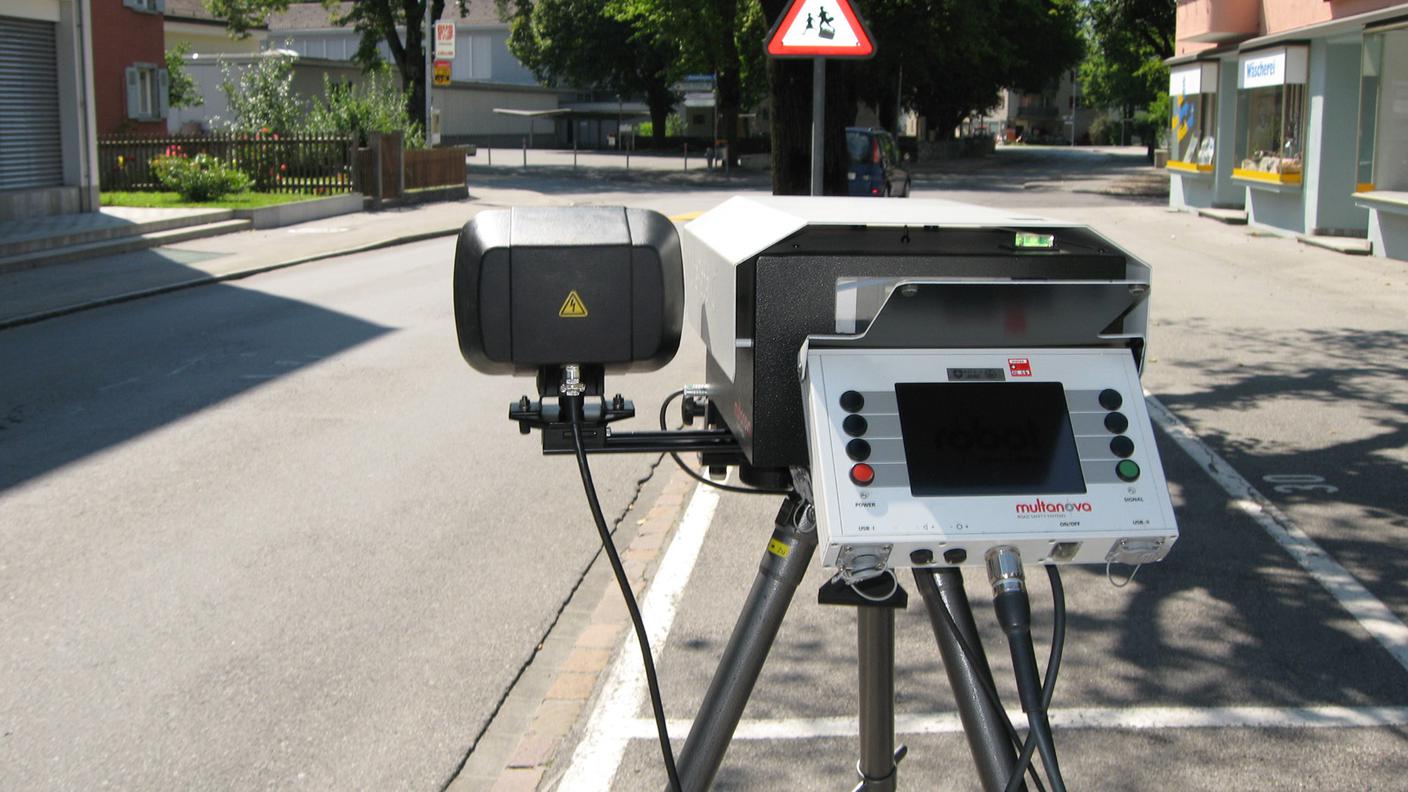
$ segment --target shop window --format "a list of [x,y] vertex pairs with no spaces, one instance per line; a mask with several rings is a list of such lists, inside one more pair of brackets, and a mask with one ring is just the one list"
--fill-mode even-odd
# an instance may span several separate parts
[[1306,75],[1307,55],[1305,47],[1287,47],[1269,52],[1258,52],[1243,57],[1239,64],[1237,165],[1233,177],[1253,182],[1297,186],[1302,182],[1306,115]]
[[1408,27],[1366,34],[1364,38],[1360,105],[1357,174],[1357,191],[1408,191]]
[[1170,97],[1171,117],[1169,170],[1207,173],[1212,171],[1216,145],[1217,81],[1217,64],[1208,63],[1173,69],[1170,75]]

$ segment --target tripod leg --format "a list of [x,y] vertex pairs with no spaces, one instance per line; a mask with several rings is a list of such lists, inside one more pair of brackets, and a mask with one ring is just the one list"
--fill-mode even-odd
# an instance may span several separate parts
[[780,510],[771,539],[752,587],[678,758],[677,765],[684,792],[702,792],[710,787],[716,774],[794,594],[816,549],[817,539],[814,518],[803,500],[794,494],[788,496]]
[[895,622],[894,611],[891,607],[861,606],[856,608],[858,642],[860,759],[857,767],[861,780],[854,792],[893,792],[896,788],[896,760],[894,748],[894,640]]
[[[1002,715],[983,692],[982,683],[993,686],[992,676],[963,586],[962,573],[957,568],[915,569],[914,578],[925,604],[975,763],[985,792],[1002,792],[1016,764],[1016,756],[1002,723]],[[949,621],[940,609],[946,609],[974,655],[977,667],[969,662]],[[1025,791],[1025,783],[1017,788]]]

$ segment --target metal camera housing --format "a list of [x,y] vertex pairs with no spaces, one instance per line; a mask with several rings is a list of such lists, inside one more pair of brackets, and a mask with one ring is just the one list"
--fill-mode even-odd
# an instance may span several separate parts
[[484,211],[465,225],[459,236],[455,259],[453,299],[460,352],[471,367],[486,374],[527,374],[569,363],[609,372],[652,371],[670,363],[679,347],[684,297],[681,245],[672,221],[650,210],[615,207],[534,207]]

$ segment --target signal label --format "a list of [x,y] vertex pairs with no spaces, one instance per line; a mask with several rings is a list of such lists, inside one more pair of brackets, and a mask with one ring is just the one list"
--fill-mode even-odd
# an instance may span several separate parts
[[564,318],[586,318],[589,314],[588,310],[578,292],[575,289],[570,292],[559,310],[559,317]]

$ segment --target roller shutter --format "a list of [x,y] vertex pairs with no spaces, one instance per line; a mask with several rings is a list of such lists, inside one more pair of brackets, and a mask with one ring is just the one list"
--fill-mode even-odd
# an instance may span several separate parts
[[55,23],[0,16],[0,190],[9,190],[59,186],[63,183]]

